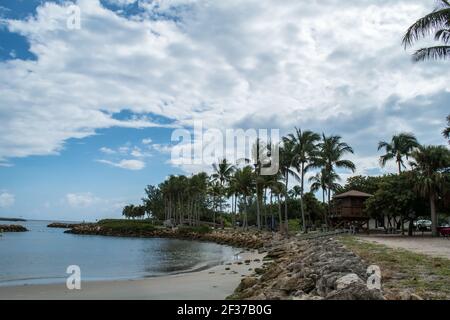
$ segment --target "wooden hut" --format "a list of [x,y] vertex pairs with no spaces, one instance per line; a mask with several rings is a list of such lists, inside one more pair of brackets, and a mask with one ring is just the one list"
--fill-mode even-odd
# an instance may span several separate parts
[[330,219],[334,227],[338,228],[341,227],[354,227],[358,229],[363,228],[368,230],[370,217],[367,216],[364,211],[365,205],[365,201],[373,195],[355,190],[352,190],[341,194],[335,195],[332,202]]

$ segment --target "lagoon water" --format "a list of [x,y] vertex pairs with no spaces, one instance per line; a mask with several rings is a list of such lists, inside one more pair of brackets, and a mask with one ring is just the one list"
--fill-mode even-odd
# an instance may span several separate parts
[[234,248],[212,243],[172,239],[150,238],[129,238],[65,234],[63,229],[45,227],[51,221],[28,221],[24,222],[1,222],[5,224],[21,224],[31,231],[15,233],[3,233],[0,237],[0,286],[65,282],[69,275],[66,271],[69,265],[78,265],[81,270],[81,281],[98,280],[130,279],[149,277],[189,271],[216,265],[232,258],[238,252]]

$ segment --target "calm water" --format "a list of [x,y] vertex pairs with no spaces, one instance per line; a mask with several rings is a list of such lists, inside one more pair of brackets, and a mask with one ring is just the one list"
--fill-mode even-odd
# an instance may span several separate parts
[[218,264],[233,257],[238,251],[230,247],[211,243],[170,239],[149,238],[145,239],[137,238],[124,238],[65,234],[63,229],[47,228],[48,221],[7,222],[0,222],[6,224],[21,224],[28,228],[30,232],[12,233],[4,233],[0,238],[0,286],[65,282],[67,276],[66,271],[67,265],[80,265],[82,281],[91,280],[128,279],[155,276],[186,271]]

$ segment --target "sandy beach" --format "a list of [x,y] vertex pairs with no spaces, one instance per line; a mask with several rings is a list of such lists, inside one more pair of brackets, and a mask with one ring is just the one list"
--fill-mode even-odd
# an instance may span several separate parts
[[[27,285],[7,287],[0,287],[0,299],[4,300],[31,299],[61,299],[65,300],[76,299],[101,300],[127,299],[144,300],[164,300],[168,299],[191,300],[197,299],[206,300],[221,300],[232,294],[243,276],[252,273],[254,269],[262,265],[263,254],[259,254],[255,251],[246,251],[239,254],[239,260],[231,260],[217,266],[201,271],[143,279],[114,281],[82,282],[80,290],[68,290],[65,284],[35,285]],[[247,260],[252,260],[249,264],[243,263]]]

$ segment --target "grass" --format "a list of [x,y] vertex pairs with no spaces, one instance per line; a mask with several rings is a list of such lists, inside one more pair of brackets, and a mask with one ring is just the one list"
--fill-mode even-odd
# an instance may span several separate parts
[[156,229],[152,221],[146,220],[136,220],[114,219],[105,219],[97,222],[103,227],[111,229],[118,232],[134,232],[153,231]]
[[400,290],[409,290],[426,299],[450,299],[450,260],[412,252],[407,250],[390,248],[384,245],[370,243],[356,238],[352,236],[342,236],[338,239],[351,250],[357,254],[367,262],[371,264],[376,264],[381,268],[382,276],[382,284],[385,289],[394,292]]

